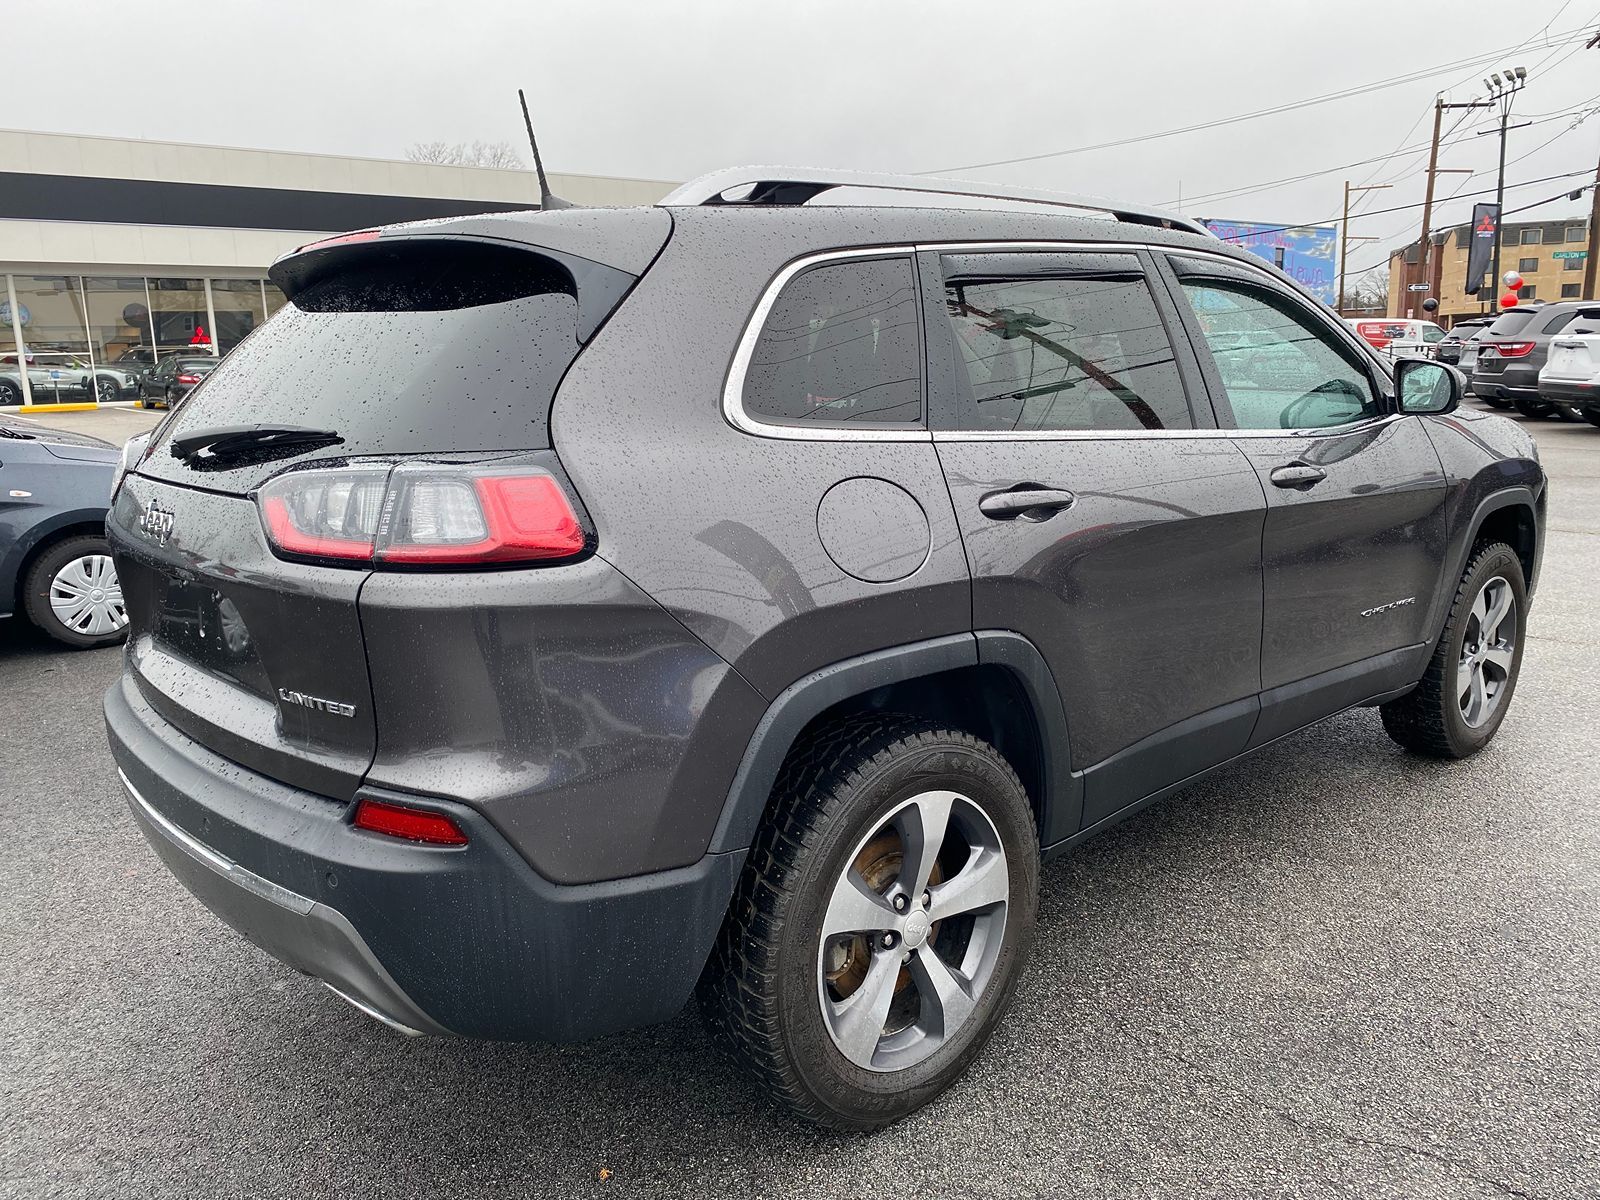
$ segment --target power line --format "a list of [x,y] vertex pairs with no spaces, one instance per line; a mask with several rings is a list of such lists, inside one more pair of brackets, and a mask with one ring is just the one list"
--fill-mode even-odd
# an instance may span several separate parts
[[[1505,217],[1536,208],[1554,201],[1569,197],[1573,191],[1581,191],[1598,185],[1592,182],[1579,189],[1568,189],[1518,207],[1505,210],[1501,215],[1502,222]],[[1385,258],[1362,270],[1350,272],[1359,275],[1383,265],[1392,260],[1393,256],[1403,248],[1397,248],[1388,252]],[[1548,178],[1559,178],[1591,174],[1588,169],[1580,171],[1570,172],[1563,176],[1556,176]],[[1468,195],[1487,194],[1495,189],[1486,189],[1482,192],[1468,193]],[[1528,182],[1549,182],[1547,179]],[[1508,189],[1514,185],[1507,185]]]
[[[1364,160],[1258,184],[1254,184],[1236,189],[1226,189],[1211,193],[1204,193],[1191,197],[1185,197],[1185,205],[1210,203],[1223,199],[1237,198],[1271,190],[1278,186],[1314,178],[1374,162],[1382,162],[1393,155]],[[1540,124],[1577,115],[1576,110],[1547,116],[1529,124]],[[1466,130],[1461,130],[1462,135],[1453,141],[1441,140],[1441,147],[1466,144]],[[1395,153],[1409,153],[1418,149],[1427,150],[1428,144],[1422,143]],[[1353,208],[1352,215],[1373,215],[1369,213],[1357,213]],[[1482,115],[1475,115],[1474,120],[1480,120]],[[1480,114],[1482,110],[1470,110],[1476,114]],[[1391,174],[1388,180],[1399,177]],[[1591,100],[1600,100],[1600,96],[1595,96]],[[1456,128],[1460,129],[1459,119]],[[1452,135],[1446,134],[1446,140]]]
[[[1247,234],[1239,235],[1252,237],[1270,233],[1287,231],[1311,226],[1332,224],[1338,220],[1337,216],[1318,221],[1304,222],[1276,227],[1254,228]],[[1590,170],[1586,168],[1580,170],[1572,171],[1506,185],[1507,190],[1590,174]],[[1371,211],[1361,215],[1368,216],[1379,216],[1419,209],[1425,206],[1422,201]],[[1493,193],[1494,188],[1488,188],[1466,193],[1453,193],[1447,200],[1463,196],[1468,197]],[[1219,240],[1229,241],[1231,239],[1223,238]]]
[[[1517,43],[1512,46],[1420,70],[1289,103],[1172,129],[1137,135],[1105,142],[999,160],[965,164],[915,173],[929,175],[1017,164],[1123,146],[1221,127],[1259,118],[1298,110],[1391,88],[1454,72],[1462,67],[1490,63],[1504,54],[1522,49],[1526,43]],[[1579,28],[1555,35],[1557,45],[1562,45],[1587,31]]]

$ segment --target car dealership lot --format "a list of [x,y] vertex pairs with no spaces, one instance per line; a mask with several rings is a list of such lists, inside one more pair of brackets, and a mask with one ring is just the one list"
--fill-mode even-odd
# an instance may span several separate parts
[[25,627],[0,624],[0,692],[12,721],[0,748],[0,800],[10,847],[0,895],[0,1194],[21,1196],[711,1194],[785,1196],[1167,1194],[1566,1196],[1589,1192],[1600,1173],[1600,767],[1594,722],[1600,645],[1592,610],[1600,565],[1600,429],[1533,422],[1553,484],[1545,564],[1514,709],[1498,739],[1479,758],[1451,766],[1405,757],[1364,710],[1287,740],[1177,796],[1044,870],[1037,957],[991,1047],[956,1090],[896,1128],[867,1138],[823,1134],[779,1116],[713,1054],[695,1018],[574,1048],[403,1040],[242,942],[194,902],[157,862],[128,817],[99,725],[98,698],[118,670],[115,652],[59,653]]

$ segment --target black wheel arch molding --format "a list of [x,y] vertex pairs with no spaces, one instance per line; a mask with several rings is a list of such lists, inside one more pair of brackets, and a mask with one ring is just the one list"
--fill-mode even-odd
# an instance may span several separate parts
[[749,848],[768,807],[778,773],[793,746],[819,717],[855,702],[869,706],[873,696],[895,686],[977,670],[1001,671],[1023,702],[1032,733],[1023,746],[1001,747],[1029,789],[1042,846],[1075,835],[1082,817],[1083,783],[1071,768],[1066,711],[1053,676],[1039,650],[1023,635],[1006,630],[980,630],[937,637],[873,652],[825,666],[798,679],[770,702],[747,745],[706,852],[725,853]]
[[[1542,484],[1538,487],[1520,484],[1494,491],[1478,499],[1470,518],[1460,523],[1461,535],[1451,539],[1448,559],[1444,564],[1433,596],[1427,629],[1433,631],[1428,646],[1434,646],[1443,632],[1449,604],[1474,547],[1489,527],[1500,523],[1505,530],[1523,531],[1503,538],[1496,529],[1497,540],[1507,540],[1523,561],[1529,608],[1532,604],[1543,552],[1546,489]],[[1515,515],[1514,522],[1495,522],[1496,514]]]

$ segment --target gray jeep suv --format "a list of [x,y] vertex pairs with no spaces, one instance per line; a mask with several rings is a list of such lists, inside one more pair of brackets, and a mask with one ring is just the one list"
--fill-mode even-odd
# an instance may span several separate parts
[[902,1117],[953,1083],[999,1022],[1030,954],[1040,864],[1220,765],[1351,706],[1379,706],[1389,735],[1419,754],[1459,759],[1489,742],[1511,703],[1540,553],[1545,480],[1527,433],[1495,415],[1457,410],[1462,377],[1434,361],[1386,363],[1288,278],[1171,214],[1068,198],[1055,213],[827,202],[830,189],[992,193],[928,179],[760,171],[709,176],[652,207],[463,217],[363,232],[303,247],[271,270],[290,303],[232,353],[144,443],[130,445],[108,523],[132,625],[124,674],[105,698],[109,738],[136,820],[174,875],[246,937],[403,1032],[505,1039],[579,1039],[671,1018],[695,992],[718,1037],[795,1111],[837,1128],[872,1128]]

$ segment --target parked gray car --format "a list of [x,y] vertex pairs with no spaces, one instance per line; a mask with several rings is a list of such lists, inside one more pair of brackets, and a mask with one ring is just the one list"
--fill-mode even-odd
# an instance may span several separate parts
[[1172,213],[1030,192],[1062,212],[826,204],[831,188],[972,194],[947,180],[758,170],[710,175],[651,207],[500,214],[365,231],[304,247],[271,269],[288,302],[126,458],[108,523],[132,623],[125,672],[104,701],[110,741],[135,820],[175,876],[243,935],[404,1033],[566,1041],[667,1020],[695,993],[718,1039],[794,1112],[839,1129],[873,1129],[914,1111],[958,1079],[1003,1017],[1034,940],[1040,864],[1220,766],[1351,706],[1379,706],[1389,735],[1417,754],[1461,759],[1492,739],[1513,698],[1542,542],[1545,482],[1531,438],[1515,422],[1457,408],[1463,377],[1432,360],[1386,363],[1288,277]]
[[103,527],[119,453],[116,448],[94,437],[51,430],[30,421],[0,417],[0,618],[22,615],[54,639],[81,650],[113,644],[125,637],[127,618]]
[[1548,358],[1550,342],[1590,303],[1583,300],[1546,304],[1520,304],[1503,310],[1480,338],[1471,376],[1471,392],[1493,407],[1504,409],[1513,407],[1525,417],[1536,418],[1555,415],[1565,420],[1582,421],[1582,410],[1573,405],[1541,398],[1537,379]]

